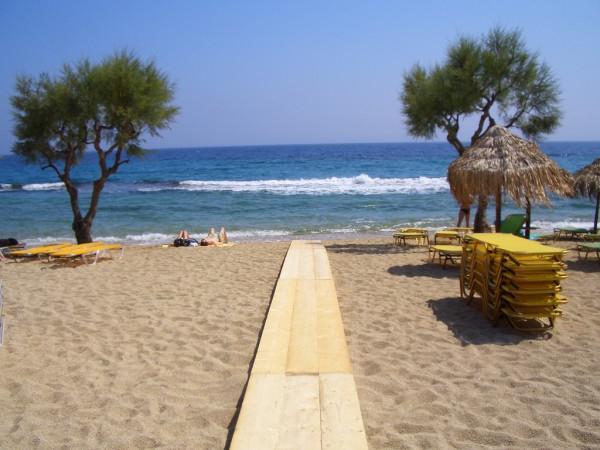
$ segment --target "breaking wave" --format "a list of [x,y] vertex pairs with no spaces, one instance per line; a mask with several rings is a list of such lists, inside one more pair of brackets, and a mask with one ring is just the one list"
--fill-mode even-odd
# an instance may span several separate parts
[[23,190],[30,191],[58,190],[64,188],[64,184],[61,182],[57,182],[53,183],[38,183],[26,184],[21,187]]
[[[365,174],[354,177],[339,177],[304,179],[297,179],[241,181],[226,181],[188,180],[179,182],[179,185],[170,189],[180,189],[192,191],[218,191],[241,192],[267,192],[282,195],[294,195],[301,194],[316,195],[339,194],[358,194],[362,195],[385,194],[427,194],[448,191],[449,187],[445,177],[434,178],[428,177],[402,178],[383,178],[371,177]],[[155,188],[148,188],[148,190],[158,190]]]

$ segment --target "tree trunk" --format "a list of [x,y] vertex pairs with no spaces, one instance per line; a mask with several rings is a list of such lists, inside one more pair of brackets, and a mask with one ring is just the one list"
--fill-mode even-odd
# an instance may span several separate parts
[[68,176],[62,178],[70,198],[70,202],[73,214],[72,228],[78,244],[87,243],[92,242],[91,231],[91,222],[83,218],[81,212],[78,199],[78,190],[74,184],[73,184]]
[[497,233],[500,232],[501,227],[502,215],[502,190],[500,186],[498,186],[495,199],[495,230]]
[[89,223],[91,228],[91,224],[93,221],[97,212],[98,203],[99,203],[100,194],[106,182],[107,177],[102,177],[94,181],[91,199],[90,200],[90,206],[86,215],[85,218]]
[[474,224],[474,232],[478,233],[479,232],[485,232],[488,225],[486,217],[486,213],[488,201],[487,196],[483,195],[479,195],[478,200],[477,212],[476,212]]
[[525,237],[526,239],[530,239],[531,221],[531,204],[528,198],[526,198],[526,222]]
[[92,238],[91,231],[92,226],[91,222],[81,218],[75,219],[73,221],[72,227],[76,237],[78,244],[88,243],[92,242]]
[[70,198],[71,207],[73,212],[73,217],[72,228],[78,244],[94,242],[91,234],[92,224],[96,214],[99,201],[100,193],[105,185],[106,177],[102,177],[95,181],[90,202],[90,206],[86,215],[83,217],[79,206],[78,195],[78,191],[75,185],[67,177],[63,180]]
[[597,199],[595,213],[593,231],[593,233],[597,233],[598,229],[599,210],[600,208],[600,191],[597,195]]

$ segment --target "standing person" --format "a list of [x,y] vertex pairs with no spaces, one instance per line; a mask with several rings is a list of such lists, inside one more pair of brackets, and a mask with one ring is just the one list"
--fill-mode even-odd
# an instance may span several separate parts
[[458,217],[457,227],[460,227],[464,217],[466,223],[466,227],[470,227],[470,213],[471,205],[473,201],[473,198],[470,194],[467,198],[460,202],[460,207]]

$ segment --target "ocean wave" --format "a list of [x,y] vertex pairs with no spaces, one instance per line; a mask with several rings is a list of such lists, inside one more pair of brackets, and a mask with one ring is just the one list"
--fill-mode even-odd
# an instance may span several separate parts
[[[180,181],[179,186],[172,188],[193,191],[219,191],[242,192],[267,192],[282,195],[291,195],[304,194],[315,195],[338,194],[359,194],[363,195],[384,194],[424,194],[448,191],[449,187],[445,177],[385,178],[371,177],[365,174],[354,177],[339,177],[303,179],[282,179],[239,181],[232,181],[220,180],[216,181],[200,180],[190,180]],[[145,188],[149,190],[156,188]]]
[[[137,234],[128,234],[124,236],[105,235],[94,237],[94,241],[100,241],[108,243],[121,243],[133,245],[155,245],[172,243],[177,236],[177,233],[169,233],[148,232]],[[271,238],[282,238],[291,234],[291,232],[286,230],[240,230],[236,231],[228,231],[227,233],[230,240],[263,240]],[[192,230],[189,232],[191,237],[199,240],[207,236],[207,230]],[[58,239],[51,239],[45,238],[47,243],[60,240]]]
[[0,183],[0,191],[9,191],[14,190],[18,188],[18,185],[16,185],[5,183]]
[[26,184],[22,186],[22,189],[28,191],[32,191],[55,190],[64,189],[64,184],[61,182],[56,182],[54,183],[38,183]]
[[[423,227],[432,232],[448,226],[453,226],[453,218],[428,218],[391,225],[373,224],[366,225],[362,224],[332,226],[328,227],[302,228],[293,230],[287,229],[252,229],[229,231],[227,233],[230,239],[235,242],[254,241],[277,241],[286,240],[300,236],[319,236],[324,239],[351,238],[362,234],[369,235],[390,236],[397,228],[413,226]],[[158,245],[172,243],[177,233],[143,232],[137,234],[127,234],[123,236],[115,235],[96,235],[93,240],[111,243],[122,243],[126,245]],[[568,218],[560,221],[541,220],[532,222],[532,226],[537,227],[536,234],[551,232],[553,228],[564,227],[570,227],[591,228],[594,223]],[[57,242],[74,242],[74,236],[48,236],[23,239],[29,246],[43,245]],[[199,240],[207,235],[207,229],[190,229],[190,235]]]
[[531,222],[532,227],[535,227],[543,231],[551,231],[555,228],[559,228],[572,227],[590,229],[594,226],[592,221],[582,221],[569,218],[565,220],[555,221],[535,220]]
[[[47,236],[23,239],[22,242],[26,243],[28,247],[47,245],[57,243],[76,243],[73,235],[66,237]],[[18,240],[21,241],[21,239]]]

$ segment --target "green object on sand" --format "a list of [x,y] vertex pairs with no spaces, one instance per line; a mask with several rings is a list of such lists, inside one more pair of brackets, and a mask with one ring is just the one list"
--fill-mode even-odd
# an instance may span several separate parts
[[578,244],[577,246],[578,258],[581,258],[581,253],[585,253],[585,255],[584,259],[588,260],[587,259],[590,252],[595,253],[599,261],[600,261],[600,242],[595,242],[597,243],[592,243]]
[[509,233],[515,235],[519,235],[524,223],[525,223],[526,218],[525,214],[512,214],[507,216],[501,223],[500,228],[500,233]]

